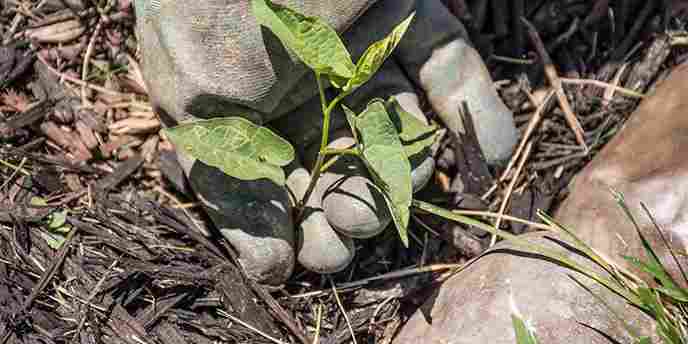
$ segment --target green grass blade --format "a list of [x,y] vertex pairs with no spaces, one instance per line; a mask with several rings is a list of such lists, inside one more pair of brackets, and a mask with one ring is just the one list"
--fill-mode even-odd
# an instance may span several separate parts
[[495,228],[480,221],[454,213],[450,211],[422,201],[414,200],[412,206],[420,211],[436,215],[449,220],[479,228],[503,238],[521,249],[541,255],[557,262],[563,266],[580,273],[592,279],[614,293],[618,295],[634,306],[640,307],[640,303],[637,296],[625,288],[616,281],[605,277],[594,271],[579,264],[570,258],[556,251],[537,245],[531,243],[524,239],[510,233]]
[[626,322],[621,314],[611,307],[611,305],[599,295],[591,290],[590,288],[577,278],[575,276],[569,275],[570,278],[577,284],[586,291],[601,304],[605,307],[624,328],[627,332],[627,333],[640,342],[643,338],[640,337],[636,330],[635,330]]
[[512,319],[512,324],[514,328],[516,339],[517,344],[538,344],[538,341],[533,330],[529,328],[525,322],[519,315],[512,313],[511,317]]
[[676,282],[667,271],[661,262],[658,256],[641,230],[640,227],[625,201],[623,195],[617,191],[613,191],[614,197],[626,215],[632,223],[639,237],[648,260],[647,262],[643,263],[644,270],[652,275],[659,280],[663,287],[675,291],[682,294],[686,297],[688,297],[688,293],[683,289],[678,287]]
[[683,267],[680,263],[673,249],[670,245],[658,223],[657,223],[655,218],[644,203],[642,201],[640,204],[642,208],[645,212],[648,217],[651,221],[656,231],[657,231],[665,246],[670,253],[674,262],[678,267],[685,284],[688,284],[688,277]]

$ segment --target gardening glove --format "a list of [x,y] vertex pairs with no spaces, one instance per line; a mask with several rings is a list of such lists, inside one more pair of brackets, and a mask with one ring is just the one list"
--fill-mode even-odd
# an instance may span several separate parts
[[[674,251],[679,264],[685,267],[688,262],[685,252],[688,244],[688,161],[684,153],[688,151],[688,101],[685,96],[688,91],[688,64],[684,63],[673,71],[667,79],[661,82],[654,93],[643,100],[618,133],[574,179],[569,196],[560,206],[554,218],[604,257],[651,283],[653,279],[632,266],[623,256],[636,257],[645,262],[649,262],[639,235],[633,223],[617,202],[611,190],[620,193],[646,239],[675,281],[685,289],[685,280],[669,249]],[[601,334],[607,334],[617,342],[636,342],[607,307],[569,277],[574,276],[603,298],[622,319],[641,335],[656,335],[655,323],[639,310],[592,281],[568,269],[524,253],[522,249],[505,242],[450,279],[411,318],[394,343],[399,344],[423,342],[432,343],[515,343],[511,320],[514,304],[533,326],[541,343],[556,343],[565,338],[567,343],[610,343]],[[603,275],[604,271],[566,246],[561,236],[551,232],[534,232],[521,237],[560,252]],[[658,224],[659,231],[641,206],[642,201]],[[650,342],[662,342],[657,337]]]
[[[300,154],[306,167],[312,167],[322,129],[322,116],[313,74],[291,56],[274,36],[258,25],[250,10],[250,1],[221,0],[192,2],[136,0],[138,38],[141,42],[143,71],[152,103],[167,125],[217,116],[243,116],[258,124],[268,125],[290,140]],[[214,223],[239,253],[239,261],[250,276],[266,283],[279,284],[291,275],[296,249],[300,263],[311,270],[329,273],[341,270],[351,261],[354,251],[352,238],[365,238],[380,233],[391,221],[383,197],[370,181],[363,165],[350,157],[342,157],[321,179],[308,203],[297,248],[290,207],[302,197],[310,176],[297,160],[288,167],[287,188],[280,187],[267,180],[243,181],[225,175],[217,169],[177,154],[192,186]],[[419,86],[441,120],[452,131],[462,131],[457,108],[466,100],[472,113],[479,142],[488,161],[497,162],[508,158],[517,137],[511,115],[497,96],[486,68],[467,40],[465,30],[438,0],[413,0],[346,1],[288,2],[299,12],[325,18],[342,36],[355,61],[371,43],[382,38],[414,10],[417,15],[396,51],[372,80],[347,98],[344,103],[359,112],[371,98],[396,96],[404,109],[424,121],[416,90]],[[414,189],[422,187],[432,174],[434,163],[428,151],[424,156],[411,157]],[[345,117],[338,111],[332,118],[332,147],[346,147],[354,142],[345,129]]]

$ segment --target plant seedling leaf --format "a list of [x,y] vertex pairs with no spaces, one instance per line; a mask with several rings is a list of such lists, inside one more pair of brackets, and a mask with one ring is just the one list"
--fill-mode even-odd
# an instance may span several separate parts
[[362,149],[363,159],[376,183],[382,189],[401,239],[404,245],[408,248],[408,237],[407,230],[410,214],[410,207],[412,200],[411,166],[397,132],[385,108],[385,102],[378,100],[370,103],[361,115],[353,117]]
[[390,117],[396,128],[399,134],[399,137],[404,147],[407,157],[410,159],[416,155],[422,153],[427,149],[435,142],[438,130],[437,126],[431,125],[426,125],[417,118],[403,109],[396,98],[392,97],[386,102]]
[[406,32],[416,13],[413,13],[400,23],[389,33],[387,37],[372,44],[366,50],[357,62],[355,67],[355,71],[353,75],[343,87],[338,80],[332,80],[334,87],[343,88],[343,92],[350,92],[354,90],[369,81],[386,60],[392,53]]
[[355,142],[359,142],[358,133],[357,134],[356,124],[357,114],[356,116],[355,112],[345,105],[343,103],[342,106],[344,112]]
[[304,63],[316,73],[333,76],[337,79],[343,79],[347,80],[354,75],[355,66],[348,51],[335,30],[323,20],[317,17],[308,17],[284,6],[276,4],[269,0],[252,0],[252,6],[254,15],[260,24],[266,27],[290,50]]
[[224,117],[198,121],[181,125],[165,130],[166,134],[178,149],[208,165],[218,168],[228,175],[243,180],[254,180],[262,178],[266,178],[281,186],[285,184],[285,174],[281,167],[286,165],[294,159],[294,150],[290,143],[267,128],[259,126],[242,117]]

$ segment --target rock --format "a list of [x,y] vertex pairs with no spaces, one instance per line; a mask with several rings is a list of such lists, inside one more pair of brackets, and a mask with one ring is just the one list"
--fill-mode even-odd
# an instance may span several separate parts
[[[645,203],[673,247],[684,249],[688,239],[687,222],[688,162],[682,152],[688,151],[688,118],[684,115],[688,109],[688,63],[678,67],[657,88],[655,93],[643,100],[621,130],[573,181],[570,195],[555,214],[558,221],[576,232],[579,237],[602,254],[639,275],[644,276],[618,256],[629,255],[644,259],[642,245],[632,224],[613,198],[611,188],[623,193],[626,203],[640,225],[640,230],[648,239],[662,261],[678,282],[682,280],[657,231],[640,208],[640,201]],[[512,299],[522,315],[532,323],[542,343],[555,343],[566,337],[566,343],[609,343],[606,339],[581,323],[606,333],[619,342],[631,342],[626,332],[607,309],[567,277],[572,271],[522,253],[515,253],[508,243],[503,243],[443,284],[409,320],[393,343],[515,343],[510,318]],[[655,331],[653,321],[587,280],[586,285],[592,285],[614,309],[643,335],[652,335]],[[566,250],[547,237],[557,238],[550,233],[530,233],[521,236],[566,253],[580,262],[591,264]],[[688,259],[679,255],[679,264],[686,265]]]
[[[516,343],[511,317],[513,303],[536,330],[539,341],[543,343],[560,343],[566,337],[566,343],[579,344],[596,344],[609,343],[605,338],[580,323],[586,324],[605,332],[621,342],[632,342],[624,329],[595,298],[568,277],[571,273],[588,285],[594,285],[590,280],[567,269],[540,259],[512,254],[504,251],[512,247],[507,244],[499,244],[489,253],[443,284],[408,321],[395,340],[394,344],[436,343],[471,344],[477,343],[510,344]],[[648,318],[607,291],[593,286],[593,290],[611,303],[613,308],[623,312],[635,327],[648,323]],[[535,244],[546,245],[561,252],[565,252],[580,263],[589,262],[544,238],[538,232],[525,235]]]
[[[688,99],[685,95],[688,91],[688,63],[675,68],[666,80],[662,81],[652,95],[644,99],[624,125],[623,129],[613,138],[586,168],[575,177],[571,186],[572,193],[559,208],[556,216],[559,221],[576,229],[577,233],[598,250],[613,258],[621,255],[644,256],[640,240],[633,227],[613,198],[610,189],[621,192],[639,224],[643,233],[664,259],[670,259],[668,251],[658,233],[640,206],[640,202],[645,203],[672,246],[683,252],[688,244],[688,233],[686,229],[688,208],[688,162],[684,154],[688,149]],[[683,255],[678,256],[683,265],[688,263],[688,258]],[[677,266],[670,262],[667,267],[674,270]],[[671,271],[679,278],[678,271]]]

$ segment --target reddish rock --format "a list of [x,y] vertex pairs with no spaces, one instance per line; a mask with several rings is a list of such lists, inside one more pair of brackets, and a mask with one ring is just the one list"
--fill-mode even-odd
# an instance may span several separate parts
[[[622,192],[646,235],[670,268],[675,268],[662,245],[659,236],[639,207],[640,202],[646,203],[672,244],[683,251],[686,246],[688,214],[688,161],[685,154],[688,149],[688,68],[685,64],[678,67],[659,85],[654,94],[646,98],[631,116],[622,130],[573,181],[569,197],[560,207],[555,217],[597,250],[621,264],[621,255],[642,256],[642,248],[634,228],[611,196],[610,187]],[[443,284],[410,319],[393,343],[516,343],[511,322],[512,300],[534,327],[541,343],[609,343],[601,335],[583,325],[588,325],[608,334],[620,342],[631,341],[619,322],[593,298],[568,277],[573,273],[554,264],[528,256],[505,242]],[[646,335],[653,333],[652,322],[616,297],[603,293],[614,308],[622,312],[624,318]],[[530,233],[523,237],[559,250],[565,250],[551,240],[556,236],[540,233]]]

